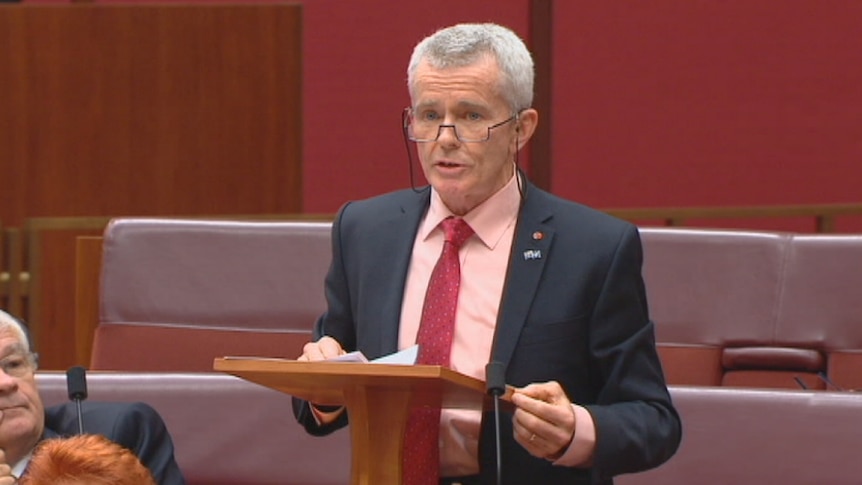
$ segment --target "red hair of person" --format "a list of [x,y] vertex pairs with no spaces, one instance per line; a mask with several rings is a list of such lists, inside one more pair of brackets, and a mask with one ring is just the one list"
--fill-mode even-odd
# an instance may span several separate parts
[[21,485],[156,485],[150,472],[131,451],[101,435],[85,435],[45,440],[37,446],[24,475],[18,483]]

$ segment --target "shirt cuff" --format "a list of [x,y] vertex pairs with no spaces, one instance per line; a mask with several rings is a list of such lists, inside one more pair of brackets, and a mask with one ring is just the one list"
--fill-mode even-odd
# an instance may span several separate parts
[[591,415],[584,407],[572,404],[576,420],[576,426],[574,435],[572,441],[567,449],[562,456],[553,462],[554,465],[573,467],[587,467],[591,466],[596,440],[595,424]]

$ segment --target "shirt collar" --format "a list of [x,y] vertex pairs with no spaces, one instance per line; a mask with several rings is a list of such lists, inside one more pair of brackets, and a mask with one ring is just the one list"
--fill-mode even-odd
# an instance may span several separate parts
[[30,450],[30,452],[17,462],[12,468],[11,473],[16,479],[21,477],[26,469],[33,455],[33,450]]
[[[506,185],[482,203],[462,217],[471,227],[481,242],[490,249],[494,249],[508,228],[515,223],[520,205],[521,199],[517,181],[518,173],[517,171]],[[445,205],[436,190],[432,188],[429,208],[424,220],[419,229],[420,240],[426,240],[444,219],[454,215]]]

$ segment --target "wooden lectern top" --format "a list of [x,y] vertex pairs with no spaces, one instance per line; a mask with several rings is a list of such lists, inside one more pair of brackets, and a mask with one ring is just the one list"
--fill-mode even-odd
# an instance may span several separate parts
[[424,405],[463,409],[482,409],[487,401],[484,382],[441,366],[343,362],[303,362],[285,359],[246,357],[225,357],[214,359],[214,370],[228,373],[297,397],[321,404],[345,404],[345,391],[360,388],[410,392],[412,405]]

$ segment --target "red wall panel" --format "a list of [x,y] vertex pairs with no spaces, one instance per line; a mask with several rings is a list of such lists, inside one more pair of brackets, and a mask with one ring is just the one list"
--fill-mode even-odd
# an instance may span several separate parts
[[773,0],[692,1],[688,0],[595,2],[590,0],[555,1],[553,187],[555,193],[601,207],[733,205],[859,202],[862,173],[862,33],[862,1]]

